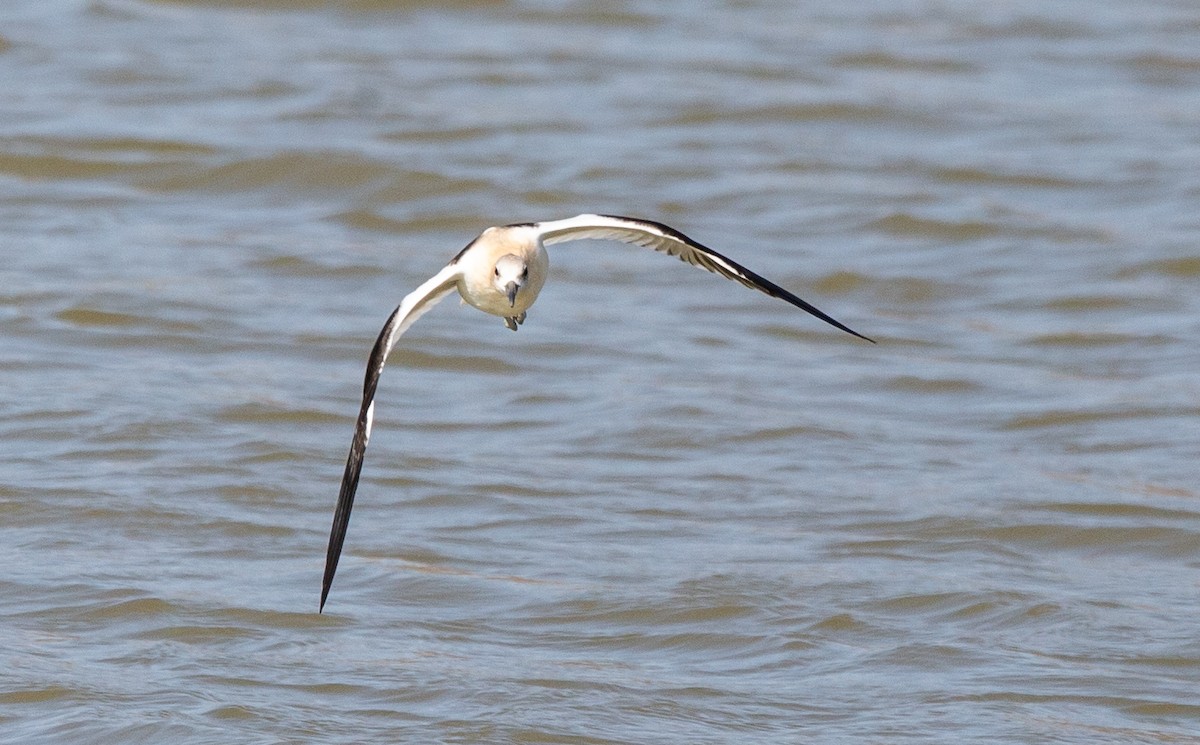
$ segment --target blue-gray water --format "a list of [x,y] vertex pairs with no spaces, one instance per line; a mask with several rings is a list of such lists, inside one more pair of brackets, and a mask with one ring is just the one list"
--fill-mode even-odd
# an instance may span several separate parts
[[[2,743],[1132,743],[1200,742],[1200,7],[1193,2],[799,2],[288,1],[11,0],[0,11],[0,693]],[[586,210],[633,214],[667,222],[782,284],[880,343],[859,342],[780,302],[648,251],[598,241],[552,247],[552,278],[519,334],[471,309],[444,302],[403,337],[381,384],[376,426],[343,562],[324,615],[316,613],[325,544],[370,346],[390,310],[488,224],[566,217]]]

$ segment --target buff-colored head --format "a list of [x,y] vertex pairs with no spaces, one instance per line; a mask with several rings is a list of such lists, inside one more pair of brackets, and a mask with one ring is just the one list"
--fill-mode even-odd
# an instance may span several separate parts
[[514,307],[519,293],[529,278],[529,266],[525,259],[515,254],[510,253],[500,257],[495,264],[492,282],[496,290],[502,293],[507,297],[510,307]]

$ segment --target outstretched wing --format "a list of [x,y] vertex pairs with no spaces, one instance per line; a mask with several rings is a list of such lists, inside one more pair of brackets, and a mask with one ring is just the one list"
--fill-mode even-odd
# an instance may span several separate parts
[[853,330],[792,293],[667,225],[642,219],[610,215],[584,214],[571,218],[534,224],[542,241],[545,245],[580,239],[605,239],[643,246],[677,257],[686,262],[783,300],[848,333],[873,343],[873,340]]
[[365,452],[372,426],[376,388],[387,358],[397,339],[422,315],[439,301],[454,291],[461,276],[461,269],[454,261],[408,295],[387,319],[370,354],[365,375],[362,403],[346,465],[334,516],[327,553],[320,603],[322,611],[332,583],[344,541]]

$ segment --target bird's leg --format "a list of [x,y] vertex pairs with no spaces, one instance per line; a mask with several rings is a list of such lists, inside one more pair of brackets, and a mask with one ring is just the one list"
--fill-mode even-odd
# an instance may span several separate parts
[[513,331],[518,331],[518,322],[516,317],[505,317],[504,321],[507,328]]

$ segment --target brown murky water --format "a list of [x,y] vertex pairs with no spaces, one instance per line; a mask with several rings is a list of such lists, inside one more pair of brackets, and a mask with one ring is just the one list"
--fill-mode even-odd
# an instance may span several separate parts
[[[0,410],[0,741],[18,743],[337,743],[1200,742],[1200,346],[1200,6],[1190,2],[810,3],[782,2],[145,2],[133,0],[14,0],[0,11]],[[518,335],[471,309],[442,304],[404,338],[381,385],[375,432],[341,570],[325,615],[315,613],[326,538],[370,345],[389,310],[486,225],[569,216],[586,210],[640,215],[668,222],[795,291],[881,343],[866,345],[775,301],[649,252],[600,242],[554,247],[551,281]]]

